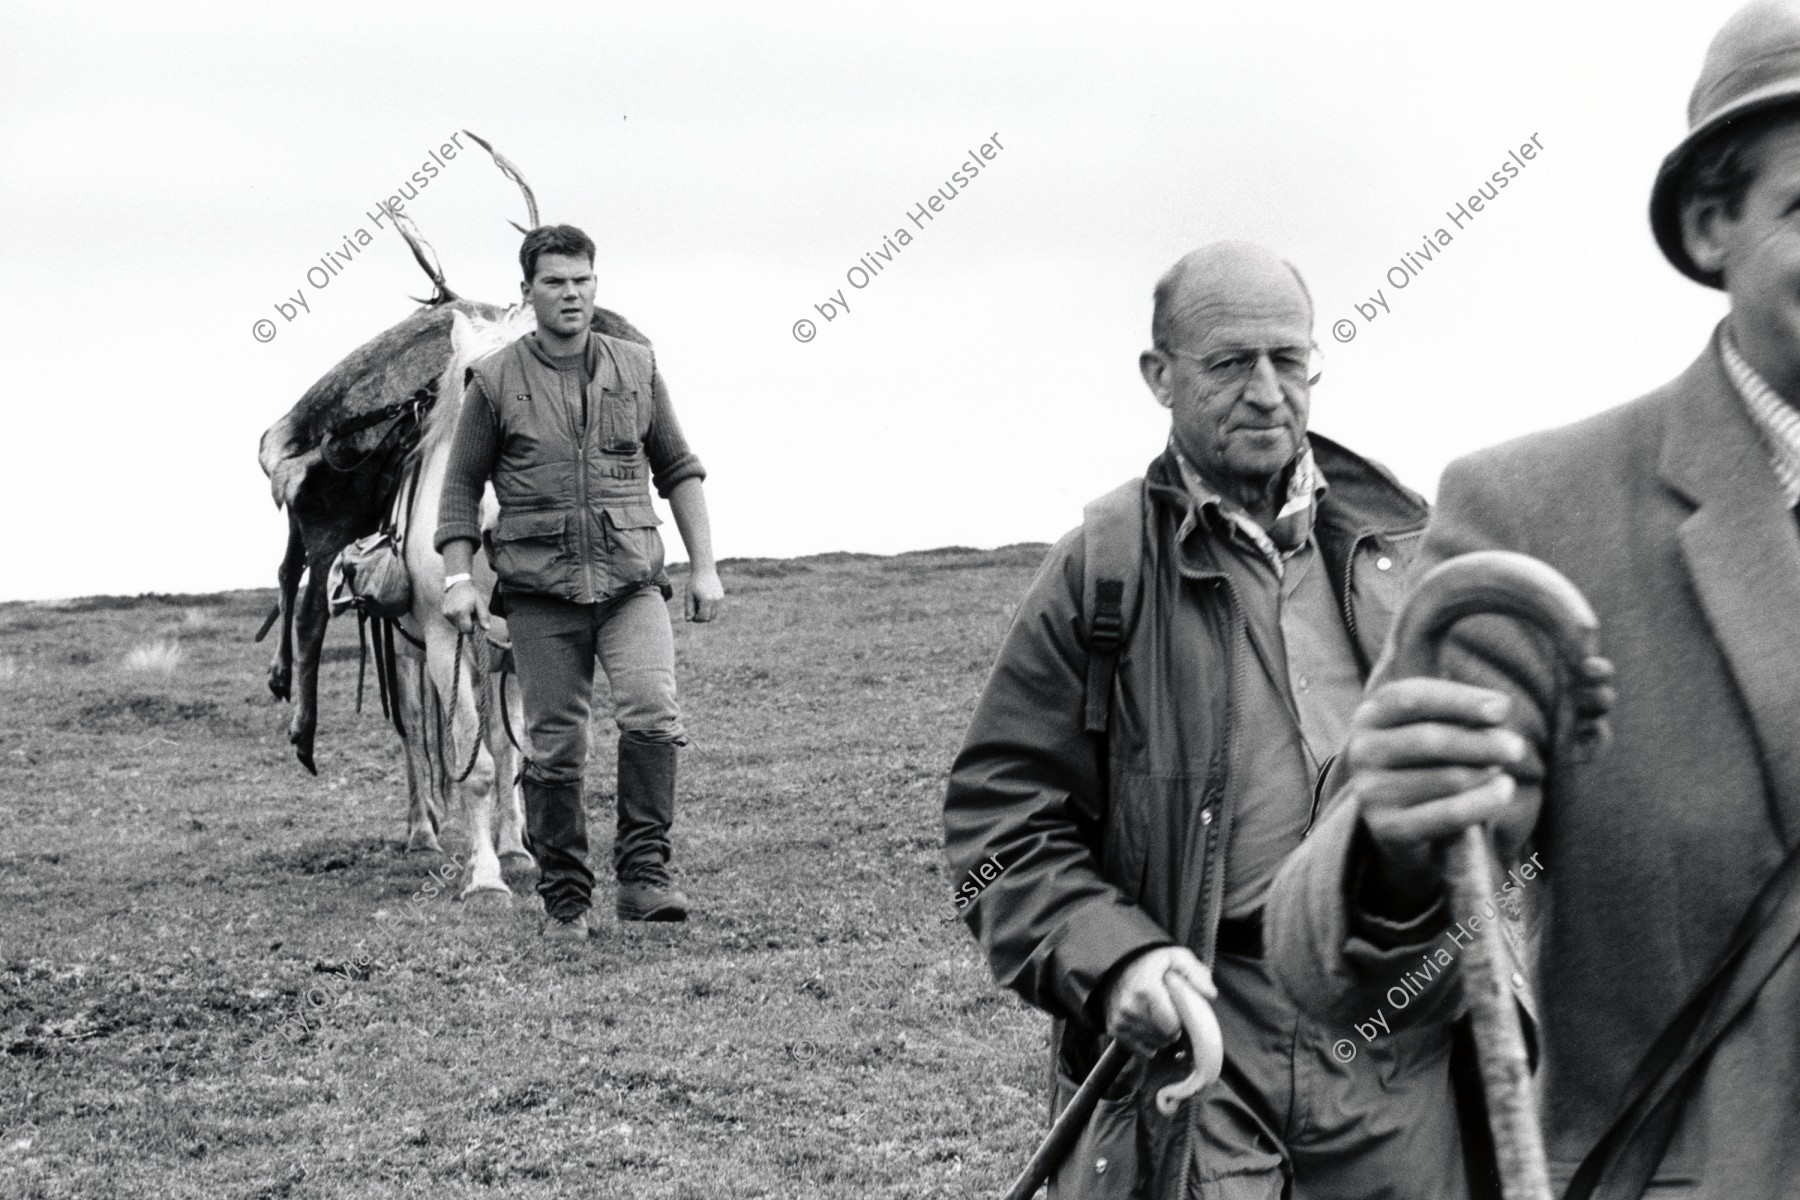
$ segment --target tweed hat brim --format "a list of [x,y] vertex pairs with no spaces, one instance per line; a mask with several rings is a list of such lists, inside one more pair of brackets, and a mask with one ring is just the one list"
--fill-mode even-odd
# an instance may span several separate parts
[[1709,287],[1723,287],[1720,273],[1703,271],[1688,255],[1681,234],[1681,207],[1695,160],[1703,147],[1736,125],[1787,108],[1800,108],[1800,0],[1752,0],[1726,21],[1711,45],[1688,105],[1689,131],[1678,146],[1664,159],[1653,186],[1649,210],[1653,233],[1665,255],[1683,274]]
[[1736,122],[1786,107],[1800,113],[1800,79],[1776,84],[1744,98],[1695,129],[1665,158],[1657,174],[1650,201],[1650,219],[1655,239],[1669,261],[1686,276],[1709,287],[1723,288],[1722,273],[1705,271],[1693,262],[1684,245],[1681,227],[1681,203],[1692,162],[1701,146]]

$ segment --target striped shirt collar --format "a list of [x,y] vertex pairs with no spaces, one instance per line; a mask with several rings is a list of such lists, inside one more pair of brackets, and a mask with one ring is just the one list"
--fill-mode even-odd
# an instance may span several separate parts
[[1735,389],[1741,397],[1769,452],[1771,463],[1788,507],[1800,506],[1800,411],[1782,397],[1742,356],[1728,326],[1721,340],[1722,355],[1727,373]]

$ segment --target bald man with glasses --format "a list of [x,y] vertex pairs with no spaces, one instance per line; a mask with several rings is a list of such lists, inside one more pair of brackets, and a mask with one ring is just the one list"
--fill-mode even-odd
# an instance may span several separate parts
[[[952,882],[981,881],[963,911],[998,980],[1053,1017],[1053,1109],[1060,1111],[1112,1038],[1136,1052],[1052,1181],[1052,1197],[1199,1197],[1227,1200],[1406,1197],[1452,1200],[1468,1196],[1462,1119],[1445,1045],[1400,1034],[1342,1057],[1342,1031],[1306,1019],[1274,986],[1262,962],[1262,907],[1270,882],[1313,824],[1319,782],[1345,736],[1398,601],[1428,507],[1381,467],[1308,430],[1312,387],[1320,378],[1311,299],[1295,268],[1260,246],[1225,242],[1187,254],[1158,283],[1142,379],[1171,417],[1170,440],[1145,475],[1090,506],[1086,520],[1054,547],[1017,612],[952,771],[944,813]],[[1226,1072],[1166,1118],[1155,1110],[1155,1091],[1189,1072],[1171,988],[1187,985],[1211,1001],[1225,1038]],[[1120,611],[1097,621],[1101,597],[1111,594]],[[1131,575],[1109,594],[1108,576]]]

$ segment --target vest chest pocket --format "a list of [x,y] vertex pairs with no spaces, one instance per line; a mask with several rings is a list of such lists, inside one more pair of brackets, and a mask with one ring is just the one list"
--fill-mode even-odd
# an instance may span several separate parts
[[495,572],[504,583],[517,591],[554,592],[567,571],[570,560],[566,546],[567,513],[559,511],[516,511],[502,513],[494,532]]
[[605,455],[621,458],[638,458],[643,452],[639,415],[639,399],[637,391],[611,387],[601,387],[601,410],[600,449]]

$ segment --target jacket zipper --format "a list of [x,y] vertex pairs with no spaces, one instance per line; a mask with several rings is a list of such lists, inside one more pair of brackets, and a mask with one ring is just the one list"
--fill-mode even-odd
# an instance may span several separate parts
[[1366,533],[1362,533],[1353,538],[1346,556],[1341,574],[1343,582],[1339,599],[1340,609],[1354,651],[1358,648],[1356,624],[1351,602],[1351,590],[1355,557],[1363,542],[1370,539],[1373,535]]
[[1208,840],[1202,863],[1207,894],[1201,897],[1208,914],[1203,944],[1205,951],[1204,960],[1210,969],[1216,959],[1218,930],[1222,917],[1225,876],[1229,856],[1228,827],[1233,814],[1229,799],[1231,779],[1231,760],[1236,738],[1237,702],[1242,693],[1245,655],[1248,638],[1247,625],[1235,589],[1227,578],[1218,575],[1217,582],[1226,599],[1230,611],[1231,643],[1231,664],[1225,701],[1224,737],[1219,750],[1217,779],[1208,790],[1217,795],[1217,816],[1208,827]]
[[577,494],[578,552],[581,564],[583,587],[582,603],[593,603],[595,593],[590,554],[589,523],[587,496],[587,437],[588,427],[586,374],[585,365],[576,374],[577,397],[580,402],[578,415],[576,406],[569,405],[569,419],[575,431],[575,465]]

